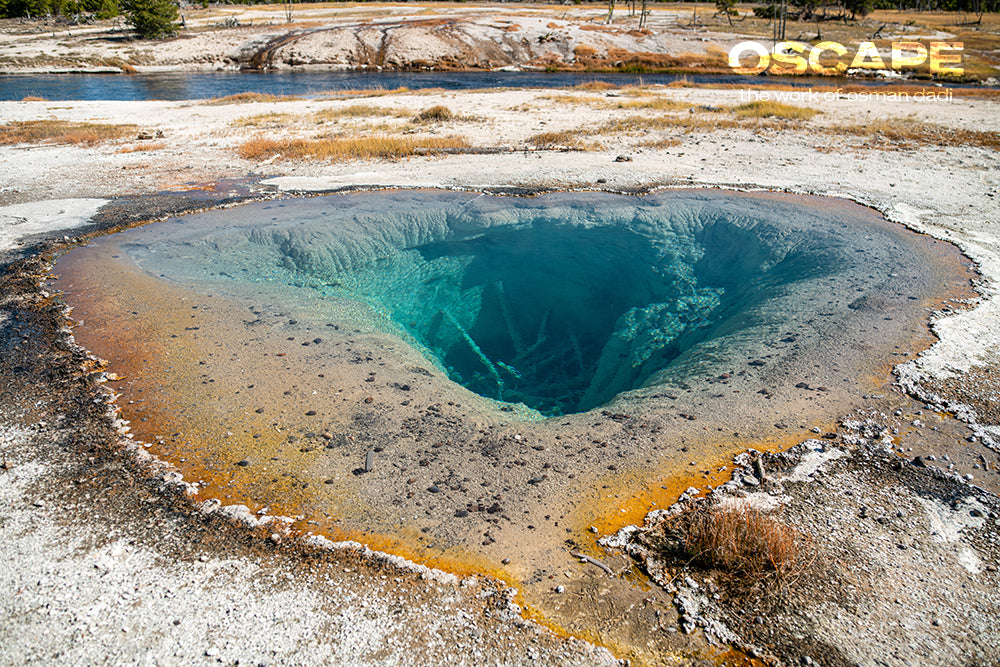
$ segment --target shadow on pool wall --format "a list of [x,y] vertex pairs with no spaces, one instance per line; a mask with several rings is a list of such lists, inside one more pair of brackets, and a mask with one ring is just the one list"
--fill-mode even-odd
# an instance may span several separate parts
[[202,495],[259,511],[302,517],[304,529],[361,540],[444,568],[498,571],[529,589],[564,545],[593,546],[592,524],[603,532],[640,520],[647,510],[671,503],[686,487],[722,484],[731,456],[749,446],[774,449],[795,444],[860,404],[862,395],[887,388],[890,367],[930,345],[926,308],[968,287],[968,265],[954,247],[910,232],[855,204],[831,199],[709,191],[666,191],[640,197],[588,192],[521,198],[429,190],[360,193],[257,203],[168,220],[97,240],[59,260],[57,285],[81,321],[74,335],[125,378],[115,384],[136,437],[202,487]]

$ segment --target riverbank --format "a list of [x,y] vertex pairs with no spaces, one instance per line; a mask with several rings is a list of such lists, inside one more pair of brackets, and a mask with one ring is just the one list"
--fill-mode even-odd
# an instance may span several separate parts
[[[729,18],[696,4],[651,5],[643,22],[636,10],[623,5],[609,17],[605,3],[576,5],[408,3],[298,4],[288,12],[280,5],[189,7],[182,14],[182,26],[176,37],[155,41],[135,40],[121,18],[72,24],[61,18],[0,20],[0,73],[124,72],[128,73],[261,70],[478,71],[504,70],[651,73],[655,72],[730,73],[727,54],[734,45],[749,40],[769,43],[772,31],[769,22],[754,15],[754,5],[737,5],[737,16]],[[961,13],[904,13],[878,10],[861,19],[845,21],[788,20],[787,38],[810,43],[837,41],[853,51],[862,42],[874,42],[888,64],[870,75],[898,78],[890,63],[892,42],[932,41],[963,42],[961,81],[996,83],[998,71],[994,51],[1000,44],[1000,19],[989,13],[973,24]],[[933,79],[926,63],[910,74]]]
[[[776,98],[787,91],[718,90],[682,87],[622,89],[597,86],[582,89],[364,94],[325,100],[221,101],[217,103],[2,103],[0,110],[12,124],[57,120],[67,132],[83,124],[130,126],[115,138],[65,145],[26,143],[0,147],[1,218],[8,230],[50,218],[48,237],[78,234],[67,229],[76,206],[83,225],[99,200],[113,200],[120,211],[148,195],[173,190],[178,201],[195,199],[207,183],[236,198],[371,187],[438,187],[487,190],[556,188],[631,191],[653,187],[720,187],[779,190],[846,197],[873,206],[898,222],[958,245],[980,267],[982,300],[973,310],[951,303],[954,315],[935,322],[943,341],[913,365],[911,379],[947,400],[946,384],[994,367],[999,353],[994,294],[1000,271],[1000,241],[995,214],[997,152],[989,140],[1000,130],[995,99],[867,96],[847,92]],[[628,605],[660,609],[663,601],[643,606],[643,593],[623,607],[598,602],[604,574],[566,554],[554,555],[547,568],[573,573],[565,586],[579,592],[586,603],[566,603],[546,580],[526,589],[538,619],[613,648],[619,656],[653,663],[708,649],[700,635],[675,642],[678,627],[668,614],[654,626],[621,628],[628,619],[647,619]],[[973,427],[897,392],[861,399],[865,406],[890,415],[900,411],[892,444],[906,459],[948,456],[954,467],[947,473],[973,476],[972,483],[995,495],[1000,485],[987,414]],[[451,137],[457,148],[401,157],[339,159],[311,150],[333,139],[383,135],[420,141]],[[988,510],[980,541],[935,545],[934,558],[958,559],[965,547],[974,548],[983,566],[974,575],[983,586],[995,584],[996,550],[986,545],[996,533],[996,518]],[[52,446],[52,417],[31,404],[31,397],[53,391],[51,384],[8,394],[8,411],[26,426],[45,421],[38,447]],[[850,658],[852,628],[816,620],[823,642]],[[931,589],[925,605],[943,617],[954,603],[947,589]],[[59,511],[57,502],[33,506],[30,493],[19,491],[12,505],[39,514]],[[938,655],[938,664],[957,664],[966,645],[958,641]],[[12,350],[27,336],[5,319],[5,340]],[[859,573],[857,577],[878,576],[887,596],[906,579]],[[810,517],[822,517],[829,505],[808,493]],[[648,506],[632,507],[619,523],[640,522]],[[650,653],[641,643],[653,636],[673,648]],[[906,530],[931,532],[930,520],[917,515]],[[29,252],[32,239],[11,239],[14,251]],[[29,305],[19,296],[7,305],[9,314]],[[26,372],[12,367],[5,376],[13,383]],[[963,483],[952,480],[948,493],[963,495]],[[147,216],[158,217],[173,209],[148,207]],[[29,465],[31,457],[10,455],[20,465]],[[66,456],[86,458],[87,453],[70,448]],[[23,360],[43,350],[25,347]],[[906,642],[893,644],[905,658]],[[778,101],[793,108],[758,104]]]

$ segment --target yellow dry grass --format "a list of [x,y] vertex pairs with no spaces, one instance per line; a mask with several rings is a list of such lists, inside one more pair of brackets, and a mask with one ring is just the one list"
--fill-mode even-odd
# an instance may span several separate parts
[[708,115],[702,114],[684,114],[680,115],[666,115],[650,116],[634,115],[612,120],[594,129],[596,134],[617,134],[632,135],[653,130],[669,130],[687,132],[699,131],[703,132],[740,127],[747,125],[747,121],[726,117],[721,117],[715,114]]
[[637,145],[641,147],[655,149],[664,149],[674,147],[680,145],[681,141],[674,137],[663,137],[665,138],[653,139],[641,142]]
[[223,97],[207,99],[199,103],[205,105],[222,105],[252,103],[271,103],[275,102],[296,100],[301,98],[294,96],[282,96],[270,94],[253,92],[244,92]]
[[233,121],[232,125],[236,127],[255,128],[269,127],[274,128],[286,126],[301,118],[289,113],[277,112],[264,113],[241,117]]
[[318,111],[314,114],[314,119],[325,121],[343,118],[388,117],[400,117],[408,114],[407,112],[366,104],[354,104],[349,106]]
[[72,122],[60,120],[38,120],[36,121],[16,121],[0,126],[0,145],[23,144],[38,144],[42,143],[57,144],[91,145],[135,135],[138,130],[137,126],[129,124],[107,124],[83,122]]
[[631,99],[619,101],[606,102],[610,107],[619,109],[638,110],[677,111],[685,111],[690,108],[690,104],[664,97],[654,97],[648,96],[635,99]]
[[862,124],[838,125],[829,128],[828,133],[836,135],[848,135],[864,139],[865,147],[885,150],[918,148],[925,145],[942,146],[976,147],[1000,150],[1000,133],[994,132],[953,128],[911,118],[894,118],[874,121]]
[[790,120],[808,120],[821,112],[819,110],[807,107],[802,107],[769,100],[761,100],[741,104],[731,108],[731,113],[740,118],[780,118]]
[[537,148],[552,149],[599,150],[602,146],[592,142],[583,142],[583,137],[589,136],[593,133],[585,129],[549,131],[536,134],[526,139],[526,143]]
[[148,143],[136,144],[120,148],[117,152],[123,154],[139,152],[146,152],[164,149],[167,145],[161,142],[159,143]]
[[337,137],[310,139],[272,139],[264,137],[255,137],[242,144],[238,150],[239,156],[251,160],[271,159],[276,156],[280,159],[303,159],[337,161],[346,161],[360,159],[392,159],[469,147],[468,141],[461,137],[404,137],[388,135],[373,135],[361,137]]

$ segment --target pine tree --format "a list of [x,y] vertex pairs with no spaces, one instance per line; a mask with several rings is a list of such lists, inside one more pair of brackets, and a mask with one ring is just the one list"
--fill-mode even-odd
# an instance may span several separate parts
[[128,21],[132,25],[140,39],[156,39],[173,35],[178,29],[178,8],[176,0],[122,0],[121,7]]

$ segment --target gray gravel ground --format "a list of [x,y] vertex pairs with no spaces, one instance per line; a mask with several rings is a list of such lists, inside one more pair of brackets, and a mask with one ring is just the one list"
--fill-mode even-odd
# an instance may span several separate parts
[[147,520],[132,515],[117,523],[101,488],[76,494],[74,503],[57,505],[67,478],[80,474],[78,467],[42,451],[60,441],[60,434],[50,429],[30,429],[0,425],[0,457],[5,463],[0,485],[0,664],[310,664],[379,665],[546,664],[587,665],[616,663],[606,652],[575,641],[564,641],[520,619],[491,585],[440,583],[433,578],[327,558],[297,565],[291,559],[270,557],[236,545],[221,548],[204,540],[201,552],[179,557],[191,535],[185,516],[151,511]]

